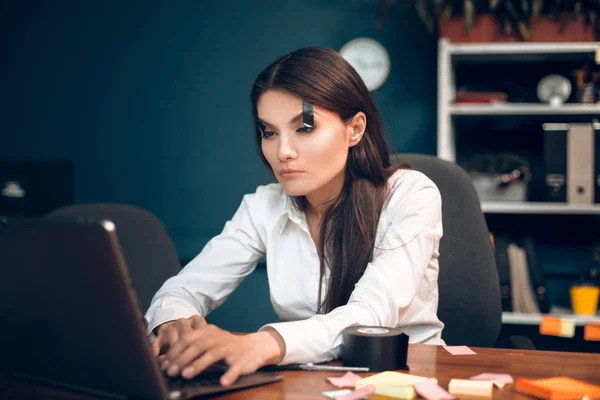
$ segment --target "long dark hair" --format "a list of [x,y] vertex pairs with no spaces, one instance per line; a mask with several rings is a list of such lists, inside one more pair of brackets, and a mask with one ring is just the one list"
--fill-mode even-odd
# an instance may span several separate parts
[[[377,228],[382,208],[388,195],[387,180],[401,165],[390,165],[389,152],[383,133],[380,115],[366,86],[352,66],[335,51],[324,47],[309,47],[297,50],[278,59],[259,74],[251,90],[251,100],[256,130],[255,134],[258,151],[265,164],[269,166],[261,147],[261,136],[257,112],[257,104],[261,95],[272,88],[285,90],[307,102],[338,114],[343,122],[349,123],[359,111],[365,112],[367,123],[365,133],[357,145],[350,147],[345,172],[344,186],[339,196],[324,214],[321,226],[319,246],[321,282],[325,272],[325,259],[331,268],[326,298],[321,302],[321,283],[319,288],[318,312],[328,312],[347,303],[355,285],[362,276],[372,258]],[[304,209],[307,202],[304,196],[294,197],[297,207]]]

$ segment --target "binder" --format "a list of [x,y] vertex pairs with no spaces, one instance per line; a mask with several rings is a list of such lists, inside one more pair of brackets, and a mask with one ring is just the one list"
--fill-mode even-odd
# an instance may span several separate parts
[[570,203],[589,204],[593,203],[594,199],[594,131],[591,123],[575,123],[569,125],[569,130],[567,136],[567,201]]
[[497,267],[500,284],[502,311],[513,311],[511,289],[510,272],[510,268],[508,256],[508,251],[509,239],[507,235],[503,234],[496,234],[494,237],[494,243],[496,263]]
[[531,282],[526,254],[525,250],[514,243],[510,243],[508,247],[508,255],[510,267],[511,286],[513,311],[527,313],[541,313],[535,297]]
[[546,123],[542,125],[543,131],[544,180],[545,196],[546,201],[553,202],[567,202],[567,135],[569,128],[569,124],[555,123]]
[[524,236],[522,239],[522,245],[526,253],[527,262],[528,266],[530,279],[534,295],[541,313],[548,313],[550,310],[550,302],[548,297],[546,284],[543,278],[542,271],[536,254],[535,243],[531,236]]
[[600,203],[600,123],[597,122],[593,124],[594,134],[594,166],[595,186],[594,195],[595,199],[595,203]]

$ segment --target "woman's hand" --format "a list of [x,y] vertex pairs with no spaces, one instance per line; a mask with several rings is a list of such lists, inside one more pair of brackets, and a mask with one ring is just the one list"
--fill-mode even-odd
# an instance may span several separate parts
[[195,328],[183,333],[177,342],[171,345],[165,357],[162,367],[166,367],[167,375],[174,376],[180,374],[185,378],[193,378],[202,372],[211,365],[222,360],[230,366],[227,372],[221,377],[220,381],[223,386],[230,386],[240,375],[251,374],[264,365],[280,363],[285,353],[285,343],[277,331],[270,329],[246,335],[235,335],[212,325],[206,325],[199,328]]
[[[152,346],[153,354],[156,356],[169,350],[171,346],[177,342],[183,334],[190,332],[195,329],[201,328],[207,325],[205,319],[198,315],[196,315],[189,318],[183,318],[173,321],[167,322],[155,328],[156,334],[156,339],[153,341]],[[164,362],[164,358],[162,355],[159,361]]]

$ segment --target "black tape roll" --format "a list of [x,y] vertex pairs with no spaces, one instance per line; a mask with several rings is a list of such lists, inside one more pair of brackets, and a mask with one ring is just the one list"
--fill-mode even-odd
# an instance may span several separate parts
[[391,328],[367,326],[355,326],[344,329],[343,334],[342,359],[345,366],[364,367],[369,367],[370,371],[377,372],[392,370],[408,370],[407,360],[409,337],[398,328]]

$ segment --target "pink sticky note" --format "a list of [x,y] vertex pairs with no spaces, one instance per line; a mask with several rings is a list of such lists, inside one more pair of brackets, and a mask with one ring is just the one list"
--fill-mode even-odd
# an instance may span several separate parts
[[416,392],[421,396],[428,400],[452,400],[456,397],[450,394],[430,379],[422,381],[418,382],[413,385]]
[[450,354],[455,355],[476,355],[476,353],[468,347],[466,346],[443,346],[445,350],[447,350]]
[[495,385],[501,388],[507,384],[512,384],[514,381],[511,375],[507,374],[485,373],[480,374],[469,378],[472,380],[493,381]]
[[357,381],[363,378],[362,377],[350,371],[340,377],[328,377],[327,379],[330,383],[339,388],[354,388]]
[[334,398],[337,400],[358,400],[363,398],[364,397],[375,393],[376,389],[374,385],[368,385],[364,387],[349,394]]

